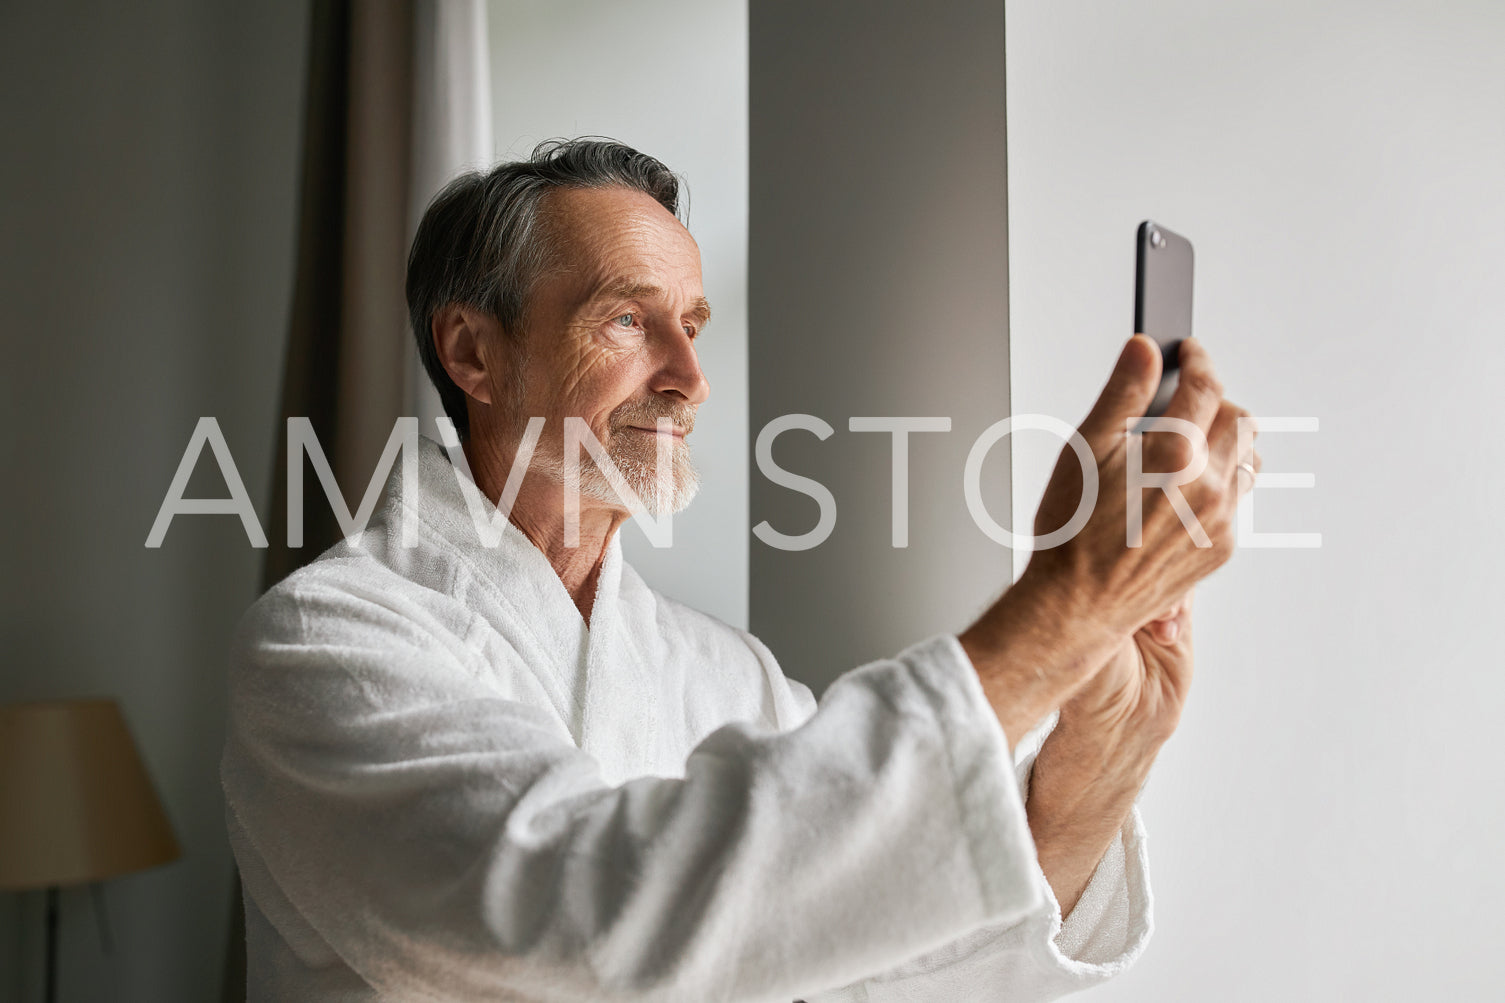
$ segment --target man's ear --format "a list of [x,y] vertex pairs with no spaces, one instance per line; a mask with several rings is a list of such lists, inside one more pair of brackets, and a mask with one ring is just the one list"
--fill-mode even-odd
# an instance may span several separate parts
[[485,314],[452,302],[436,311],[431,322],[431,334],[439,361],[454,383],[474,400],[487,405],[492,404],[488,368],[490,360],[496,359],[496,338],[499,333],[497,322]]

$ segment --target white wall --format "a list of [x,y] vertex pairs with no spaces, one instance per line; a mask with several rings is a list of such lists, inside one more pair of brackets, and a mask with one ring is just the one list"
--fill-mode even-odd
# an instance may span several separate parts
[[703,487],[692,505],[674,518],[674,547],[655,550],[634,522],[623,530],[625,556],[655,587],[731,624],[746,627],[748,617],[747,243],[747,0],[641,0],[628,4],[567,0],[492,0],[489,6],[495,135],[499,160],[522,159],[543,139],[593,134],[612,137],[660,159],[688,182],[689,227],[701,249],[704,287],[716,317],[696,346],[712,392],[699,414],[691,443]]
[[[153,0],[128,5],[0,4],[0,192],[0,302],[4,307],[3,413],[6,448],[0,504],[6,536],[0,567],[0,702],[100,694],[118,698],[183,849],[182,860],[104,884],[116,952],[103,956],[85,887],[61,891],[59,1000],[184,1003],[219,999],[233,869],[217,768],[224,737],[224,654],[231,629],[258,592],[262,558],[234,517],[176,519],[161,549],[146,550],[144,541],[199,415],[217,415],[250,495],[265,520],[292,273],[300,115],[308,12],[303,0],[239,6]],[[43,893],[0,893],[0,1002],[42,999]],[[207,461],[190,485],[190,497],[224,497],[225,487]]]
[[[1244,550],[1197,591],[1198,677],[1182,728],[1163,752],[1144,797],[1158,917],[1156,938],[1138,968],[1094,996],[1106,1000],[1473,1000],[1499,997],[1498,952],[1505,772],[1497,741],[1505,687],[1497,632],[1505,540],[1498,514],[1503,477],[1497,392],[1505,372],[1505,7],[1491,3],[1098,2],[1018,1],[1007,4],[1014,410],[1080,419],[1130,331],[1134,224],[1148,216],[1188,235],[1197,246],[1196,329],[1216,360],[1230,397],[1262,416],[1317,416],[1319,433],[1261,435],[1265,471],[1314,472],[1312,491],[1256,491],[1257,530],[1322,532],[1320,550]],[[1034,510],[1054,446],[1017,442],[1014,498],[1022,519]]]

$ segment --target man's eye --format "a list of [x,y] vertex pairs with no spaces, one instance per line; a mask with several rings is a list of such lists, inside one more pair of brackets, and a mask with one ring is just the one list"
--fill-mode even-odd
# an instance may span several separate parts
[[630,313],[626,313],[615,318],[616,322],[623,327],[633,327],[634,315]]

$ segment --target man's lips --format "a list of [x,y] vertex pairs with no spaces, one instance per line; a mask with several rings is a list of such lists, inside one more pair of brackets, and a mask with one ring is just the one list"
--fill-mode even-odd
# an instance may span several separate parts
[[[686,433],[685,428],[674,426],[662,433],[678,439],[683,439]],[[631,426],[627,426],[629,429],[656,435],[661,434],[657,428],[653,427]]]

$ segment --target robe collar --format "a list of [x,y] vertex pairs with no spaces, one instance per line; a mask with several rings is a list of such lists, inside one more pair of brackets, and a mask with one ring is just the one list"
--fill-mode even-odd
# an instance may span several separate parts
[[[590,625],[586,624],[548,558],[522,531],[500,516],[468,475],[436,440],[420,436],[415,498],[406,489],[400,467],[394,467],[388,482],[387,532],[390,540],[401,539],[401,519],[413,516],[441,538],[448,553],[442,557],[415,548],[407,561],[442,562],[424,578],[448,579],[441,566],[444,561],[463,563],[486,587],[498,609],[482,613],[533,658],[545,663],[570,695],[565,715],[576,744],[599,758],[604,778],[612,784],[643,772],[661,772],[666,768],[657,756],[660,708],[651,697],[657,674],[642,662],[634,636],[655,632],[653,592],[624,562],[619,533],[610,540],[598,579]],[[487,546],[472,513],[472,491],[483,520],[495,516],[494,546]]]
[[[585,623],[567,590],[544,553],[489,503],[466,471],[453,463],[444,446],[429,437],[419,436],[417,498],[410,497],[399,467],[394,467],[388,486],[394,516],[400,521],[405,506],[448,544],[451,549],[515,605],[515,612],[551,650],[567,655],[566,661],[573,662],[585,655],[585,644],[590,634],[609,633],[616,616],[623,564],[619,534],[612,534],[598,578],[590,625]],[[400,524],[391,528],[399,534]]]

